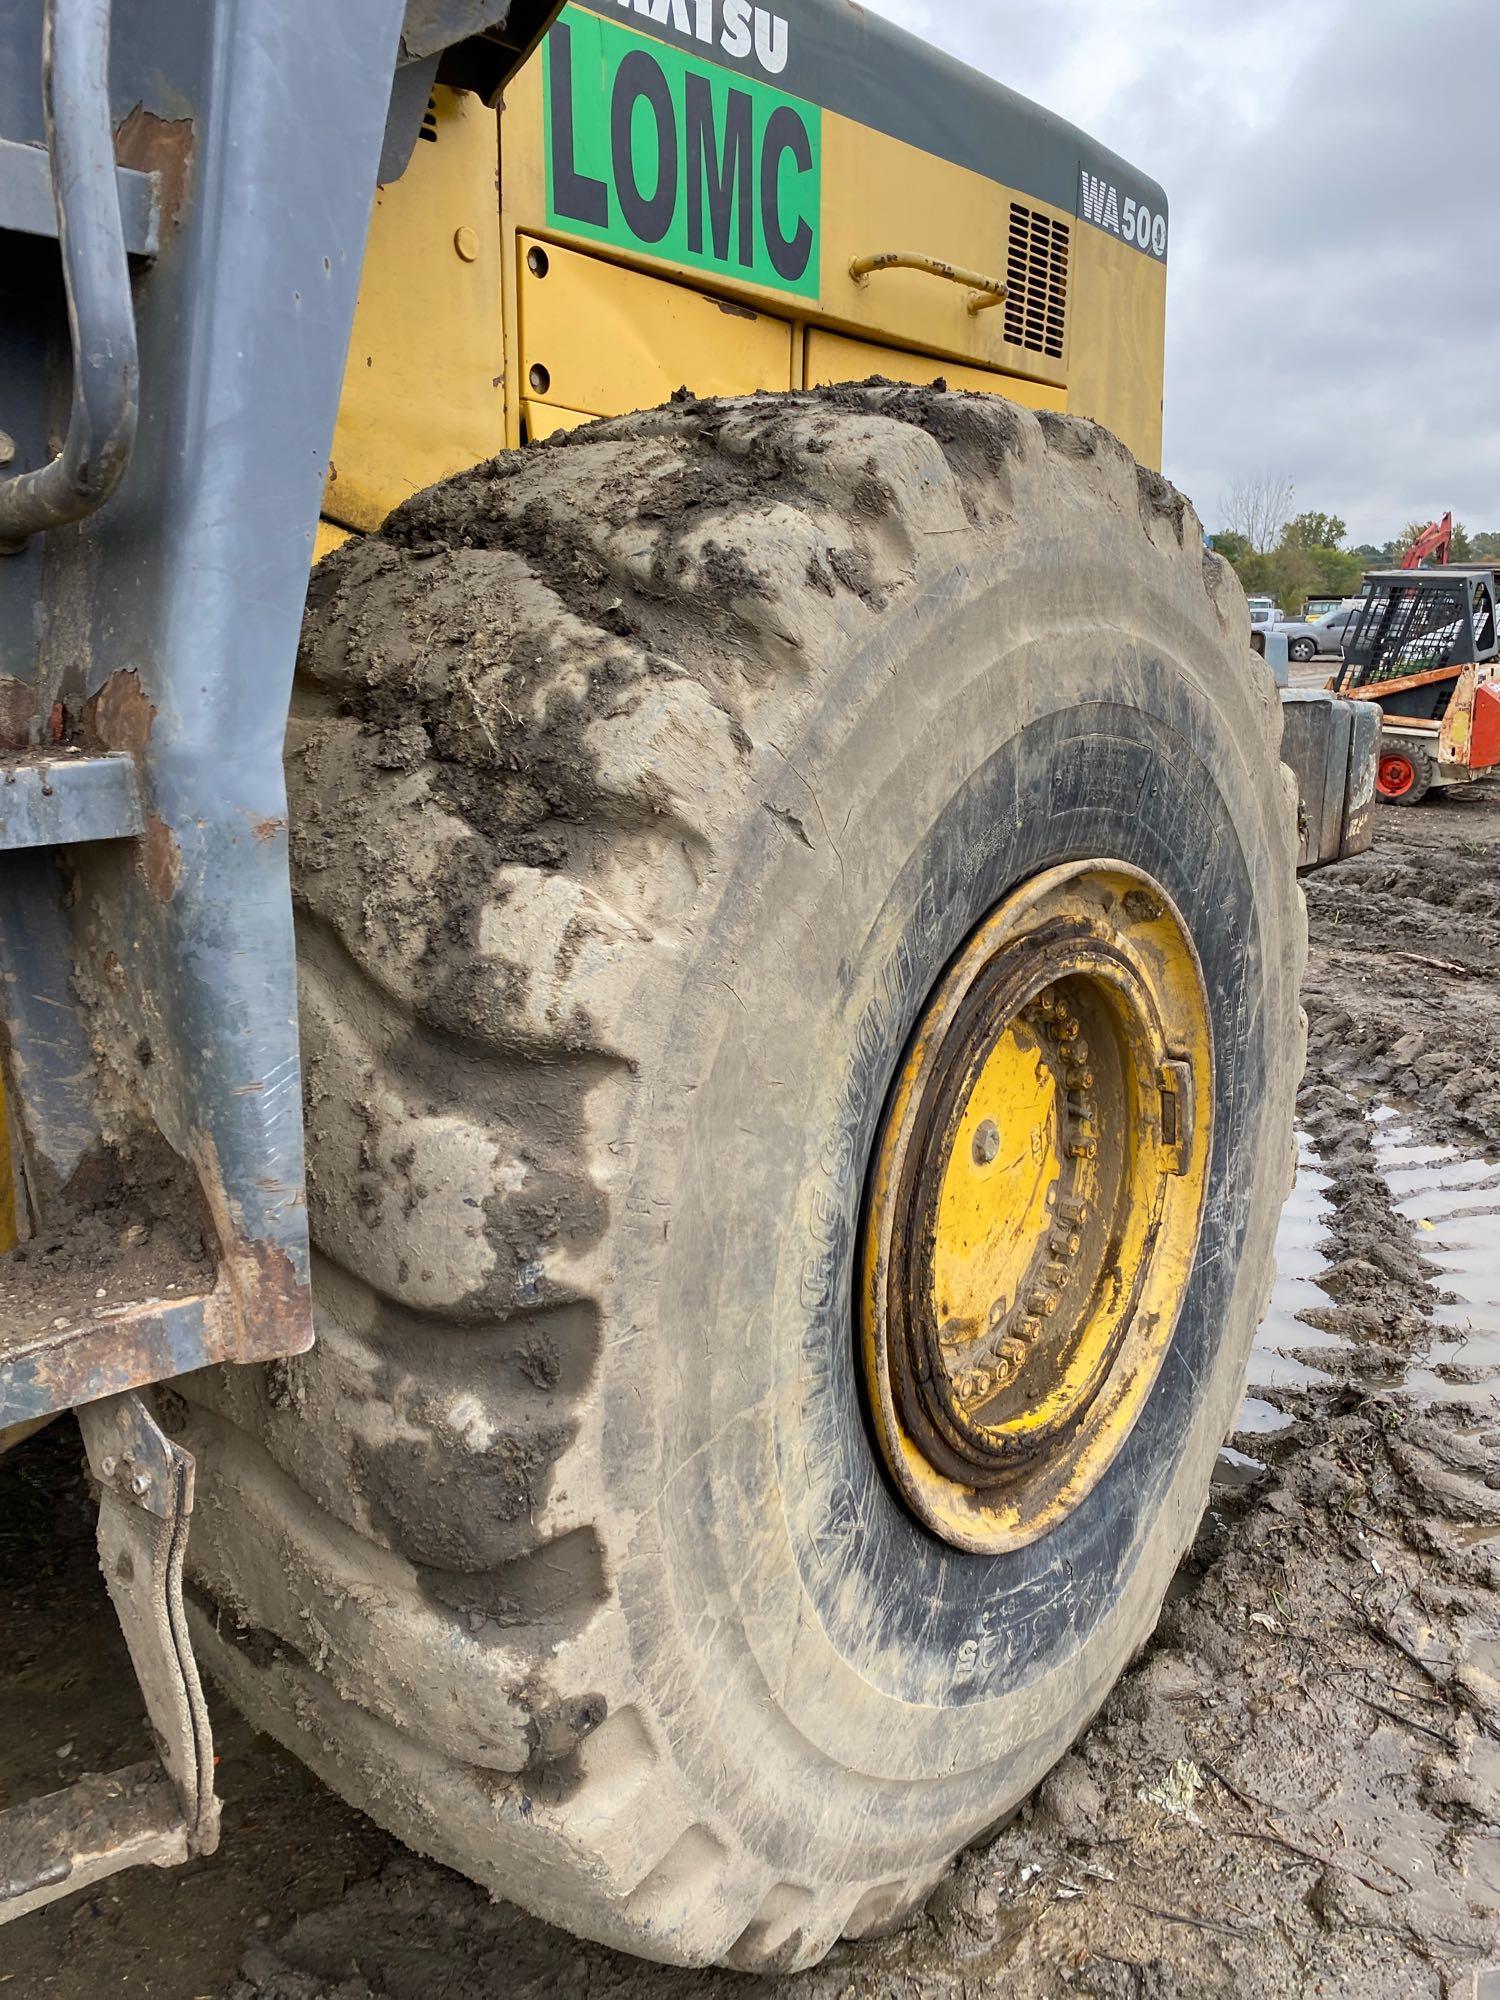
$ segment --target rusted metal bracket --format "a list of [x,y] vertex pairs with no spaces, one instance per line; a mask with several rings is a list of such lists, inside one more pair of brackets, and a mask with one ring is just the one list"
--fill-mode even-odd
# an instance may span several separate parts
[[[174,1299],[155,1298],[122,1306],[98,1307],[74,1320],[0,1328],[0,1429],[221,1362],[245,1363],[275,1358],[298,1347],[286,1331],[269,1330],[257,1341],[248,1338],[226,1283],[213,1292]],[[5,1281],[0,1272],[0,1303],[5,1303]]]
[[92,1775],[70,1789],[0,1814],[0,1925],[126,1868],[139,1865],[169,1866],[215,1850],[218,1842],[219,1804],[214,1791],[211,1728],[186,1624],[181,1577],[194,1489],[195,1460],[162,1432],[136,1394],[125,1394],[78,1411],[89,1463],[100,1489],[99,1545],[101,1565],[129,1649],[162,1762],[133,1766],[106,1777]]

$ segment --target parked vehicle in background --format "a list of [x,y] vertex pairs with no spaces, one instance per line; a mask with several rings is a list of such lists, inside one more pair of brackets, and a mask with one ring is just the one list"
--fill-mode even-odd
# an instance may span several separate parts
[[1360,600],[1356,600],[1351,604],[1341,604],[1340,608],[1317,620],[1306,619],[1277,622],[1272,629],[1287,636],[1289,657],[1294,663],[1305,664],[1320,655],[1342,657],[1343,645]]
[[1253,649],[1262,655],[1265,651],[1265,632],[1281,619],[1282,614],[1272,599],[1265,597],[1252,597],[1247,600],[1251,624],[1251,641]]
[[1306,622],[1315,622],[1342,608],[1346,601],[1341,595],[1321,595],[1308,598],[1303,608],[1302,619]]

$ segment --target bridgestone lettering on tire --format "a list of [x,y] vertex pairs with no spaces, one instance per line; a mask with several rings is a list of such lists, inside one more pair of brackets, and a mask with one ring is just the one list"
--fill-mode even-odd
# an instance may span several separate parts
[[[1200,1512],[1270,1283],[1275,1219],[1289,1180],[1304,932],[1275,686],[1247,647],[1245,601],[1186,504],[1099,428],[986,400],[873,385],[825,395],[672,406],[505,459],[409,503],[381,535],[338,552],[314,578],[290,749],[319,1344],[294,1363],[196,1378],[181,1429],[201,1460],[193,1543],[198,1640],[246,1712],[408,1842],[578,1933],[670,1962],[793,1968],[899,1919],[969,1841],[1012,1811],[1076,1737],[1148,1631]],[[866,1419],[851,1296],[867,1160],[906,1041],[944,967],[987,912],[1040,870],[1098,854],[1143,870],[1168,889],[1200,957],[1217,1057],[1207,1217],[1182,1319],[1144,1413],[1095,1491],[1031,1548],[966,1557],[922,1529],[884,1478]]]

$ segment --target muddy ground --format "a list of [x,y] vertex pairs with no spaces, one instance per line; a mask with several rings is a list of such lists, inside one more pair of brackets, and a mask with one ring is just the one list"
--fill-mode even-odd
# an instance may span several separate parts
[[[1155,1638],[1081,1745],[1012,1828],[966,1861],[921,1917],[888,1942],[844,1951],[796,1982],[667,1973],[574,1943],[402,1850],[219,1705],[224,1842],[217,1858],[173,1873],[128,1875],[0,1933],[0,1983],[10,1995],[153,1994],[168,2000],[455,2000],[559,1993],[596,1999],[961,2000],[961,1996],[1391,1995],[1500,1996],[1500,1039],[1500,784],[1453,800],[1381,815],[1379,851],[1313,881],[1305,1170],[1285,1231],[1284,1282],[1254,1370],[1254,1398]],[[137,1697],[96,1571],[76,1433],[59,1425],[0,1465],[0,1594],[12,1610],[0,1637],[0,1803],[148,1753]]]

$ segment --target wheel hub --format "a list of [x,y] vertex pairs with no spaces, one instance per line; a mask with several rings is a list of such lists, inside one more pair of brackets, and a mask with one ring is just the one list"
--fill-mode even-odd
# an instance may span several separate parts
[[1383,797],[1390,799],[1398,798],[1415,788],[1416,770],[1411,758],[1401,751],[1388,751],[1381,756],[1378,768],[1377,787]]
[[868,1397],[883,1458],[906,1504],[931,1530],[962,1549],[987,1553],[1026,1545],[1079,1503],[1126,1440],[1172,1339],[1196,1251],[1207,1179],[1212,1099],[1212,1041],[1201,967],[1181,916],[1160,884],[1120,863],[1098,861],[1055,869],[1020,889],[979,927],[935,992],[915,1035],[886,1113],[871,1174],[863,1259],[862,1330]]

